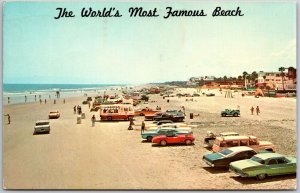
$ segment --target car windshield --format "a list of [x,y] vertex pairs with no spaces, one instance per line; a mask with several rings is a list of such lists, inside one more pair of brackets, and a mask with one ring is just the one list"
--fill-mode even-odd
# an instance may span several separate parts
[[266,162],[264,160],[255,156],[254,155],[251,159],[251,160],[259,163],[263,164]]
[[227,155],[233,152],[234,151],[228,150],[230,149],[227,149],[223,150],[220,152],[219,153],[226,156]]

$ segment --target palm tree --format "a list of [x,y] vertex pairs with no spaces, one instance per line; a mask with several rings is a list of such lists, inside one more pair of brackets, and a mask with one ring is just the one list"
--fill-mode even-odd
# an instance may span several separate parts
[[282,67],[280,67],[279,70],[281,73],[282,80],[283,90],[285,90],[284,85],[283,76],[284,78],[284,73],[282,72],[284,72],[286,68]]

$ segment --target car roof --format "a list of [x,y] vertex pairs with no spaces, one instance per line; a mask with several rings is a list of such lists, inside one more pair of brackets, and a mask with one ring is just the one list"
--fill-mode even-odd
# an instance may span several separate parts
[[238,133],[234,132],[224,132],[220,133],[220,135],[240,135]]
[[252,138],[255,136],[225,136],[223,137],[217,137],[216,139],[220,141],[235,140],[240,140]]
[[276,153],[260,153],[256,155],[255,156],[264,160],[266,160],[270,158],[276,158],[285,157],[283,155]]
[[234,152],[249,151],[253,150],[253,149],[247,146],[236,146],[238,147],[234,147],[228,148],[228,149]]

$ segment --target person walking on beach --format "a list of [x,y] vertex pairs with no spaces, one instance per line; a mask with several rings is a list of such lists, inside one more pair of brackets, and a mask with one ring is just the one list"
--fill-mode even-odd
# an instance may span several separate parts
[[10,97],[8,97],[8,105],[10,102]]
[[4,115],[8,117],[8,123],[9,125],[11,121],[10,116],[9,114]]
[[90,108],[90,102],[88,102],[89,110]]
[[36,100],[36,94],[35,96],[35,102]]
[[63,104],[65,104],[65,98],[63,101]]
[[42,104],[42,100],[40,98],[40,104]]
[[145,124],[143,120],[142,122],[141,129],[141,134],[144,133],[145,128]]
[[54,98],[54,104],[56,104],[56,100]]
[[132,124],[133,125],[134,125],[133,118],[130,118],[130,122],[129,125],[128,130],[133,130]]
[[96,126],[95,125],[96,119],[94,114],[91,119],[92,123],[92,127]]
[[25,104],[27,101],[27,96],[25,94]]
[[253,115],[254,109],[253,105],[250,109],[251,111],[251,115]]
[[258,107],[257,105],[256,110],[257,116],[260,112],[259,105]]
[[44,101],[46,105],[47,101],[47,100],[45,99]]

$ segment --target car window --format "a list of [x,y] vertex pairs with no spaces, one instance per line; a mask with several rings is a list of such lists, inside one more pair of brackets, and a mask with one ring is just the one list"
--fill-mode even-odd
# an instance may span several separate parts
[[221,152],[218,152],[223,155],[227,155],[233,152],[234,151],[232,151],[228,149],[224,149],[226,150],[222,150]]
[[289,163],[287,162],[289,161],[284,158],[278,158],[277,160],[278,164],[280,164]]
[[248,145],[248,141],[246,140],[241,140],[240,142],[240,146],[247,146]]
[[253,161],[263,164],[266,162],[260,158],[259,158],[255,156],[254,156],[250,159]]
[[277,160],[275,159],[270,159],[268,163],[268,165],[272,165],[277,164]]
[[249,144],[250,145],[257,145],[257,140],[255,139],[250,139]]

